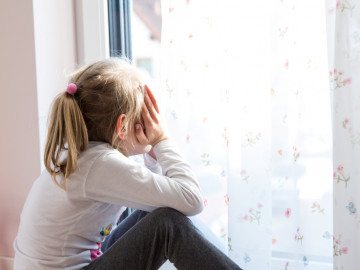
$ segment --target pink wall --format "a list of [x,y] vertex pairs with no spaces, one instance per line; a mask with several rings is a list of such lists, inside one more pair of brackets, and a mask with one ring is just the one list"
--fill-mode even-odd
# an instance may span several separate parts
[[13,255],[12,242],[17,230],[19,215],[25,199],[25,195],[28,191],[33,180],[40,173],[39,152],[39,141],[37,99],[35,61],[34,27],[32,8],[32,1],[19,1],[5,0],[0,11],[0,34],[1,38],[0,49],[0,55],[1,63],[0,67],[1,85],[0,113],[1,117],[0,150],[0,162],[1,166],[0,175],[1,186],[0,193],[0,230],[2,234],[0,246],[0,256],[9,256]]
[[1,183],[0,194],[0,231],[2,235],[0,239],[0,267],[1,265],[1,257],[13,257],[12,243],[17,231],[21,211],[28,192],[33,182],[41,172],[42,160],[42,151],[45,140],[47,115],[52,99],[59,91],[63,91],[66,85],[66,75],[73,70],[76,64],[76,49],[74,9],[74,0],[57,0],[53,1],[43,0],[24,1],[2,0],[2,7],[0,11],[0,57],[1,61],[0,70],[1,91],[0,106],[1,123],[0,142],[0,179]]

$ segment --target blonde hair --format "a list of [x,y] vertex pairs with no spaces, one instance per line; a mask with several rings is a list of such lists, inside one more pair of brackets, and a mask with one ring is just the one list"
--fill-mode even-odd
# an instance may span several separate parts
[[[126,60],[117,58],[112,58],[100,61],[82,67],[70,76],[69,83],[74,83],[77,87],[76,93],[72,96],[65,91],[57,96],[53,103],[44,155],[44,161],[46,169],[51,175],[55,183],[66,191],[66,181],[70,174],[74,172],[76,167],[78,154],[87,149],[88,141],[100,141],[109,143],[112,147],[124,153],[121,142],[118,139],[116,128],[118,117],[122,114],[126,115],[124,126],[128,124],[133,124],[141,119],[141,109],[143,102],[143,92],[141,91],[142,81],[142,76],[141,72],[129,64]],[[63,185],[59,184],[55,177],[61,173],[64,177],[64,181]],[[63,150],[67,150],[67,157],[64,161],[60,158]]]

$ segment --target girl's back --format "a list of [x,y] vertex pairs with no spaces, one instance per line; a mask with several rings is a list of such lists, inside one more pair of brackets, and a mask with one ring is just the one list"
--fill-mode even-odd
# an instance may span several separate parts
[[[15,262],[21,265],[23,259],[29,267],[28,269],[60,269],[72,266],[76,269],[80,269],[89,263],[91,258],[95,258],[99,247],[97,243],[101,243],[109,232],[110,226],[115,227],[117,220],[124,208],[117,205],[97,201],[89,197],[86,193],[86,181],[95,160],[102,156],[115,151],[110,149],[108,145],[103,143],[90,143],[88,149],[79,155],[77,168],[69,178],[66,192],[54,184],[49,173],[45,169],[35,182],[27,199],[21,217],[21,224],[14,246],[17,257]],[[34,259],[29,266],[31,256]],[[57,178],[61,183],[61,177]],[[23,258],[22,253],[27,254]]]

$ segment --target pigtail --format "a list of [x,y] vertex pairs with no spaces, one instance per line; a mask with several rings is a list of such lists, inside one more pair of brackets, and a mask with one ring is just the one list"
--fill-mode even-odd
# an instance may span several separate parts
[[[66,190],[66,181],[70,174],[74,172],[76,167],[78,154],[86,149],[88,144],[88,133],[84,119],[80,109],[74,97],[68,92],[66,92],[59,95],[55,100],[52,109],[45,148],[44,159],[45,167],[51,175],[55,183],[62,189]],[[64,177],[64,182],[63,187],[56,179],[56,175],[61,173]],[[67,150],[67,157],[62,157],[63,150]]]

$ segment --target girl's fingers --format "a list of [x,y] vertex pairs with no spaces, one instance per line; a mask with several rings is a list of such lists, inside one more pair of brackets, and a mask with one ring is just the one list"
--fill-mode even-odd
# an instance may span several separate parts
[[146,132],[138,132],[138,138],[139,142],[144,143],[147,139],[147,144],[151,144],[153,146],[162,140],[167,139],[161,120],[159,117],[159,109],[156,101],[154,96],[148,87],[145,84],[144,89],[144,103],[142,109],[142,117]]
[[137,123],[139,124],[136,124],[135,129],[135,133],[136,137],[140,144],[146,145],[149,144],[149,141],[145,134],[143,129],[141,125],[141,124]]
[[148,86],[146,84],[145,86],[145,90],[146,90],[149,97],[157,113],[159,113],[159,109],[157,103],[157,102],[152,92]]
[[152,123],[153,121],[152,116],[151,116],[147,107],[144,103],[143,105],[141,114],[143,121],[143,123],[145,127],[145,129],[149,129],[148,128]]
[[144,94],[144,102],[150,115],[153,120],[157,122],[157,115],[156,110],[150,98],[147,93],[146,91]]

